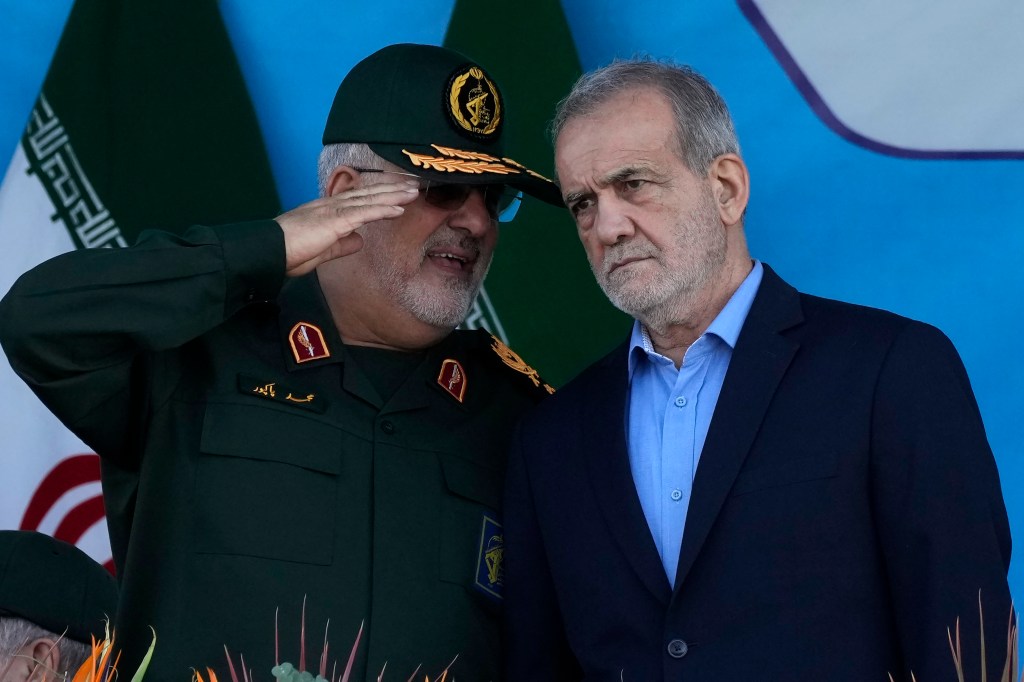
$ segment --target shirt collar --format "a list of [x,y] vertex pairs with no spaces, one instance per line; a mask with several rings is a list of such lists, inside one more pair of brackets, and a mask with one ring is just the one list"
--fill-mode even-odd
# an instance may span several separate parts
[[[754,259],[752,269],[704,333],[704,335],[714,335],[727,344],[731,350],[735,347],[740,332],[751,307],[763,276],[763,267],[759,260]],[[639,320],[635,320],[632,329],[628,359],[628,371],[631,379],[640,359],[656,353],[647,330]]]

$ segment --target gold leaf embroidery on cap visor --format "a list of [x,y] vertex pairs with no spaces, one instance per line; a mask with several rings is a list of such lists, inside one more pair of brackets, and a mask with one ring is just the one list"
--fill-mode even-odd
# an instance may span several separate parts
[[519,164],[506,158],[501,159],[481,152],[475,152],[446,147],[435,144],[429,145],[445,156],[468,160],[479,160],[500,163],[501,161],[510,162],[514,166],[523,167]]
[[508,157],[497,158],[481,152],[476,152],[447,147],[432,143],[431,146],[443,156],[438,157],[415,153],[405,149],[401,151],[408,157],[415,166],[443,172],[460,172],[478,174],[486,172],[501,174],[517,174],[524,171],[528,174],[546,182],[551,182],[551,180]]
[[414,166],[442,172],[458,172],[475,174],[488,173],[503,174],[519,174],[519,170],[505,165],[499,162],[493,162],[474,160],[467,160],[455,158],[435,157],[419,154],[403,149],[403,153],[409,157]]
[[533,176],[546,182],[552,182],[550,179],[526,167],[513,159],[506,157],[502,157],[503,161],[524,171],[528,174]]

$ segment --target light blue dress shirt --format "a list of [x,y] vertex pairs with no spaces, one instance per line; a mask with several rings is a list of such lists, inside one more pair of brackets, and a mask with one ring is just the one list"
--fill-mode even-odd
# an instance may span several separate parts
[[736,342],[762,279],[762,264],[755,260],[751,271],[707,330],[688,348],[678,371],[672,360],[656,352],[645,327],[638,321],[634,323],[628,360],[629,378],[629,405],[626,424],[630,465],[637,493],[670,584],[674,584],[693,480],[708,430]]

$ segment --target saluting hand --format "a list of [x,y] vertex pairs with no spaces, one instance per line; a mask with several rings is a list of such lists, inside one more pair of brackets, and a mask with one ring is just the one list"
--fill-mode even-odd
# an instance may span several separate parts
[[418,195],[417,182],[377,183],[371,186],[348,190],[298,206],[276,218],[284,233],[286,256],[286,275],[293,277],[308,273],[321,263],[356,252],[362,247],[362,237],[353,231],[366,224],[379,220],[396,218],[404,212],[403,204],[411,203]]

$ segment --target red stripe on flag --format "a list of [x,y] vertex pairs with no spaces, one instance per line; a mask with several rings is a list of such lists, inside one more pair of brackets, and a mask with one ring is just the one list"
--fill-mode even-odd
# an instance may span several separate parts
[[94,454],[79,454],[66,458],[56,465],[44,478],[38,487],[27,507],[20,526],[20,530],[37,530],[41,521],[61,496],[77,486],[100,480],[100,468],[99,457]]
[[72,508],[60,523],[54,533],[54,537],[72,544],[77,544],[88,529],[104,518],[105,512],[102,496],[95,496],[84,501]]

